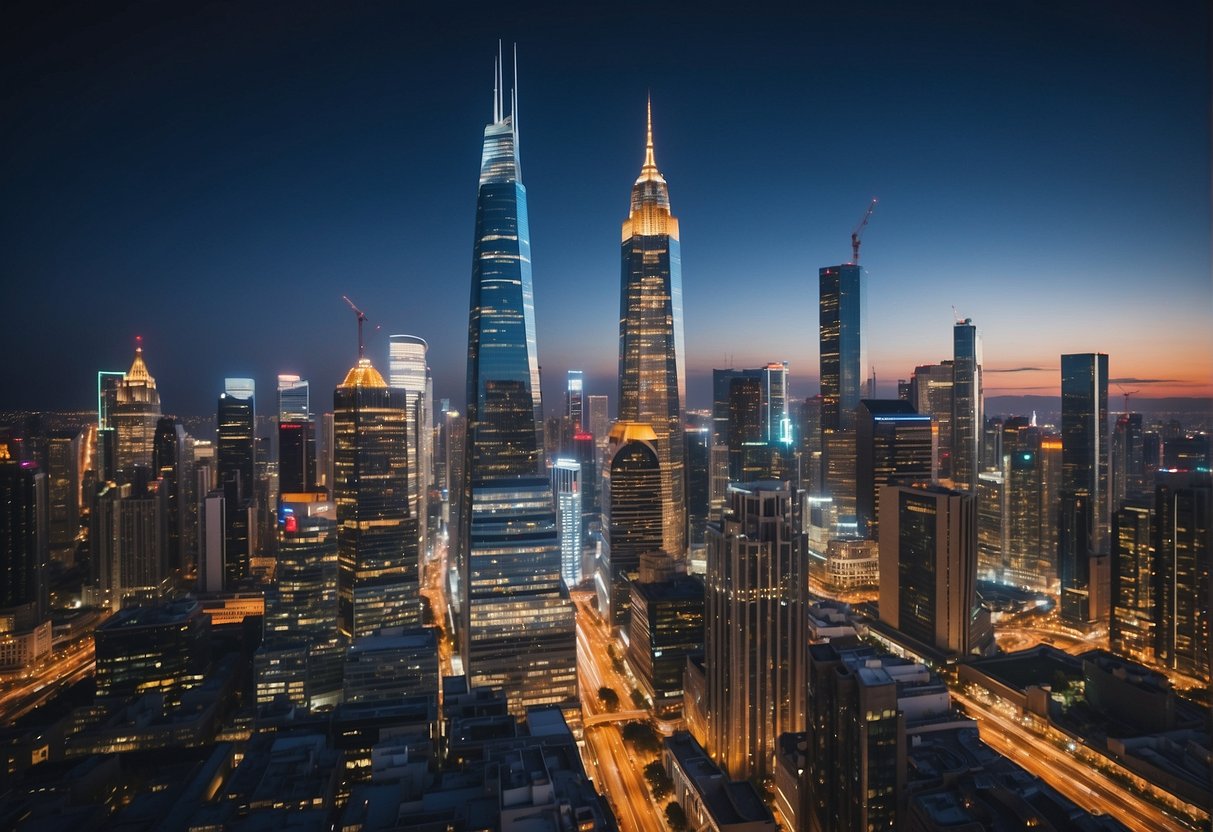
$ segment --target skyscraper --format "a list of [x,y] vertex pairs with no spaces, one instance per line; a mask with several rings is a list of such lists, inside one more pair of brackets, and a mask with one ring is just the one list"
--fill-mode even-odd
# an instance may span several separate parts
[[622,226],[619,367],[619,420],[649,424],[653,429],[662,470],[663,548],[677,559],[687,552],[687,516],[685,490],[683,418],[686,396],[681,263],[678,220],[672,216],[667,183],[655,164],[650,104],[644,165],[632,189],[629,217]]
[[310,411],[309,383],[296,375],[278,375],[278,425],[279,493],[304,493],[317,489],[316,468],[316,447],[315,424]]
[[1091,610],[1090,597],[1091,558],[1107,551],[1108,507],[1108,414],[1107,405],[1108,357],[1104,354],[1072,354],[1061,356],[1061,392],[1062,474],[1060,487],[1061,517],[1059,523],[1058,566],[1061,583],[1061,616],[1070,624],[1085,627],[1099,616],[1099,610]]
[[975,604],[977,557],[977,527],[974,496],[935,485],[887,485],[883,487],[879,546],[880,570],[879,620],[920,643],[949,653],[962,655],[970,651],[971,614]]
[[573,702],[577,694],[575,624],[572,604],[560,578],[560,552],[551,482],[543,468],[542,418],[526,193],[520,174],[516,106],[506,115],[503,76],[499,59],[494,98],[494,121],[485,127],[478,193],[469,318],[466,437],[456,560],[460,569],[460,652],[472,684],[501,686],[517,714],[530,705]]
[[185,429],[176,418],[162,416],[157,425],[153,457],[153,475],[160,480],[158,488],[163,494],[165,513],[165,569],[179,577],[188,572],[193,558],[193,551],[189,544],[192,539],[194,476],[194,467]]
[[588,433],[592,434],[598,447],[600,457],[605,453],[610,429],[609,406],[609,397],[604,395],[591,395],[587,397],[588,403]]
[[565,414],[569,422],[569,430],[571,434],[589,431],[589,426],[586,421],[584,394],[584,373],[580,370],[568,370],[566,382],[566,409]]
[[856,492],[855,409],[860,401],[866,345],[862,330],[864,298],[862,270],[858,264],[849,263],[819,269],[819,315],[822,457],[820,494],[831,499],[831,511],[835,523],[845,532],[854,533],[856,521]]
[[612,428],[609,459],[604,480],[603,509],[603,538],[600,569],[597,578],[599,605],[611,627],[627,628],[630,599],[629,581],[638,571],[641,555],[661,549],[663,540],[661,467],[655,432],[648,424],[619,421]]
[[708,558],[706,579],[705,656],[709,753],[734,779],[773,775],[776,740],[780,734],[804,729],[804,623],[805,555],[800,549],[796,514],[800,500],[787,483],[767,482],[730,486],[728,507],[722,521],[709,524],[707,535]]
[[955,324],[953,332],[954,355],[953,359],[952,408],[951,430],[952,434],[952,479],[957,489],[975,491],[982,460],[981,451],[984,423],[981,343],[971,319],[965,319]]
[[950,479],[952,475],[952,463],[953,360],[948,360],[937,364],[916,366],[910,382],[910,402],[919,413],[931,415],[937,421],[938,439],[935,479]]
[[1154,554],[1151,547],[1154,503],[1152,498],[1139,497],[1126,500],[1112,515],[1111,555],[1112,607],[1109,624],[1109,639],[1111,650],[1117,654],[1147,664],[1153,664],[1156,658],[1155,625],[1158,595],[1154,572]]
[[150,467],[152,463],[152,452],[157,422],[161,415],[160,399],[155,380],[148,371],[142,355],[141,339],[137,339],[136,353],[130,368],[116,385],[113,394],[113,407],[109,414],[110,426],[115,429],[116,441],[115,466],[120,471],[127,472],[136,465]]
[[431,380],[427,361],[428,343],[418,336],[398,334],[389,336],[389,382],[391,387],[405,391],[408,416],[409,505],[411,515],[417,519],[419,536],[423,548],[428,536],[428,493],[432,478],[432,455],[433,409]]
[[561,457],[556,460],[551,469],[554,493],[556,498],[557,524],[561,553],[561,574],[567,587],[575,587],[581,580],[583,529],[582,499],[584,491],[581,485],[582,475],[582,465],[575,459]]
[[856,444],[856,495],[858,532],[861,536],[879,539],[880,488],[889,483],[904,480],[922,482],[931,480],[936,448],[932,417],[916,412],[908,401],[863,399],[857,409]]
[[369,635],[381,627],[420,625],[421,617],[418,575],[417,525],[408,508],[407,417],[404,392],[391,388],[364,355],[334,391],[334,486],[338,531],[338,603],[340,632],[349,638]]
[[1157,659],[1165,667],[1207,682],[1210,678],[1210,572],[1213,567],[1213,480],[1208,472],[1160,473],[1157,479],[1155,495],[1153,545],[1155,562],[1154,569],[1157,590],[1155,619]]
[[42,621],[47,611],[47,593],[46,574],[49,558],[48,533],[46,518],[47,485],[45,476],[33,461],[20,461],[12,457],[13,447],[0,440],[0,576],[0,617],[17,619],[5,621],[11,630],[32,628]]
[[249,575],[255,525],[251,519],[255,481],[255,389],[252,379],[229,378],[225,380],[225,392],[220,395],[217,408],[218,432],[216,453],[217,485],[224,493],[225,513],[225,584],[229,586]]

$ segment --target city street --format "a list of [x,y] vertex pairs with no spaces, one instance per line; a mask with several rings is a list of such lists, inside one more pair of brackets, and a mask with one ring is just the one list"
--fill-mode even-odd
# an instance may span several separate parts
[[28,678],[18,678],[6,684],[0,692],[0,723],[11,724],[61,691],[90,675],[95,667],[93,635],[90,633],[53,655],[51,659],[45,662]]
[[[573,592],[572,596],[577,609],[578,663],[583,710],[586,719],[585,740],[586,769],[600,790],[605,793],[615,813],[622,832],[666,832],[660,809],[652,799],[642,772],[645,759],[629,750],[623,742],[621,724],[631,715],[622,709],[630,705],[630,684],[612,666],[608,646],[610,641],[602,622],[590,602],[591,593]],[[603,686],[613,689],[619,697],[622,712],[609,715],[620,720],[592,725],[592,717],[606,715],[606,709],[599,703],[597,692]]]
[[1096,813],[1112,816],[1132,829],[1146,829],[1173,832],[1190,832],[1201,827],[1186,824],[1153,804],[1144,800],[1087,763],[1076,759],[1006,715],[969,696],[953,691],[953,699],[962,705],[970,716],[977,719],[982,740],[1083,808]]

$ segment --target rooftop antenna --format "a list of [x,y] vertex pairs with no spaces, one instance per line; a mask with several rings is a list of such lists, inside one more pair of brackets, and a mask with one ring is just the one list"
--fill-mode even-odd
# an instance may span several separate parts
[[363,325],[367,318],[366,314],[356,306],[348,296],[342,295],[343,299],[356,314],[357,318],[359,359],[363,358],[365,352],[363,334]]

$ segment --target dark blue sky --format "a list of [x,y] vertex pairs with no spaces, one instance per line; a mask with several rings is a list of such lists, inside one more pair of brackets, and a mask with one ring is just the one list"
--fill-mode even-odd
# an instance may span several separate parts
[[481,132],[491,113],[491,66],[498,37],[519,43],[521,162],[529,196],[540,357],[549,409],[558,404],[565,369],[585,368],[592,392],[615,394],[620,226],[642,158],[645,94],[652,91],[657,154],[681,228],[691,406],[707,404],[710,368],[788,359],[797,395],[816,393],[816,269],[849,257],[849,232],[874,194],[881,202],[864,238],[863,261],[870,273],[869,352],[883,389],[919,364],[949,357],[953,304],[982,328],[988,369],[1041,369],[987,376],[987,392],[1053,392],[1061,351],[1107,351],[1113,377],[1133,377],[1157,396],[1213,393],[1213,287],[1210,282],[1209,6],[1201,2],[832,3],[783,12],[736,6],[731,14],[610,5],[598,12],[570,12],[566,4],[467,7],[445,19],[412,3],[139,3],[117,12],[101,4],[24,4],[3,26],[0,245],[8,323],[1,329],[0,409],[88,407],[97,369],[126,368],[138,333],[168,412],[207,413],[227,374],[256,376],[266,406],[276,372],[295,371],[311,379],[318,411],[356,355],[353,317],[340,298],[349,293],[383,330],[369,342],[372,358],[385,365],[386,332],[409,332],[429,339],[437,395],[462,402],[471,244]]

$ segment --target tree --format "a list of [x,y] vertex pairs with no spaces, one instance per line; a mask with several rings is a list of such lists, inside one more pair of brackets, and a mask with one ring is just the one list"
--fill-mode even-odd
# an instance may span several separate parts
[[598,697],[608,712],[615,713],[619,708],[619,696],[611,687],[603,686],[598,689]]
[[685,832],[688,828],[687,817],[681,805],[676,801],[672,801],[665,808],[665,817],[668,824],[674,832]]
[[654,760],[644,767],[645,778],[649,785],[655,800],[660,801],[671,793],[673,789],[673,781],[666,772],[660,760]]
[[657,733],[649,722],[632,721],[625,724],[622,731],[624,741],[641,752],[656,753],[661,750],[661,743]]

